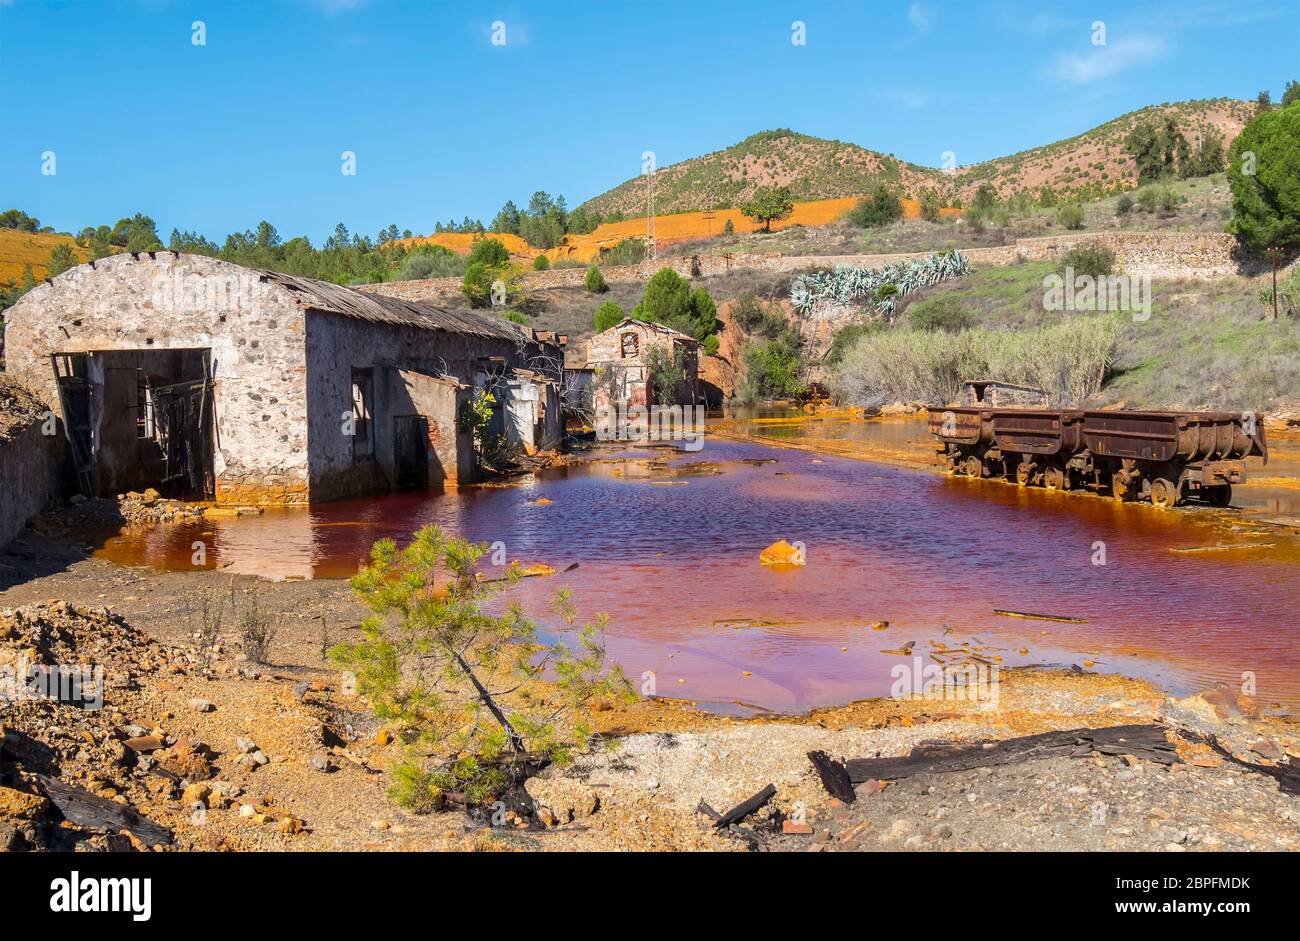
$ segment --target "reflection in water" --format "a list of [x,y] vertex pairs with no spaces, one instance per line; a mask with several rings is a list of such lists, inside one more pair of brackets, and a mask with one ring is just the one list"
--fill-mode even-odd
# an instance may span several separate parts
[[[1150,676],[1182,690],[1256,674],[1261,701],[1300,705],[1300,645],[1295,631],[1300,599],[1297,546],[1280,538],[1269,552],[1175,553],[1170,549],[1220,543],[1226,534],[1199,515],[1120,505],[1110,500],[952,478],[828,456],[709,439],[704,451],[679,460],[702,463],[678,475],[617,460],[558,470],[518,487],[439,494],[408,492],[239,518],[155,527],[110,538],[99,554],[126,563],[189,568],[194,540],[208,544],[208,566],[274,578],[350,576],[379,537],[401,539],[430,522],[480,542],[504,541],[509,559],[580,567],[568,574],[526,580],[514,591],[539,618],[556,586],[570,586],[582,617],[610,614],[610,650],[634,681],[653,671],[659,694],[708,701],[741,701],[783,711],[889,693],[891,667],[908,661],[879,652],[914,640],[923,654],[932,640],[980,639],[1009,665],[1096,660],[1099,669]],[[780,537],[807,544],[806,568],[771,570],[757,563],[759,550]],[[1086,624],[1015,621],[992,615],[995,608],[1084,617]],[[1093,565],[1097,542],[1105,542],[1106,565]],[[777,623],[736,627],[746,617]],[[885,633],[869,629],[880,619],[892,623]]]

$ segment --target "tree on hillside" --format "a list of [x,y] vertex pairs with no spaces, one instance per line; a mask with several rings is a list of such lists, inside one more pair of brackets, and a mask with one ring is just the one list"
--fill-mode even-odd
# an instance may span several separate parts
[[793,211],[794,203],[789,188],[781,185],[781,187],[759,187],[751,198],[739,207],[741,213],[762,223],[764,232],[770,232],[771,223],[788,217]]
[[66,242],[61,242],[52,250],[47,265],[47,278],[54,278],[80,263],[73,252],[70,244]]
[[508,200],[492,220],[490,230],[494,233],[519,235],[521,218],[519,210],[512,201]]
[[1143,121],[1134,127],[1125,138],[1123,144],[1123,150],[1134,158],[1138,174],[1139,184],[1153,181],[1172,175],[1177,171],[1180,159],[1185,160],[1189,150],[1186,139],[1179,129],[1175,118],[1170,114],[1160,119]]
[[468,258],[468,264],[480,262],[487,266],[495,266],[507,264],[509,260],[509,253],[501,241],[490,238],[483,238],[473,242]]
[[[475,569],[489,547],[453,537],[434,527],[425,527],[404,550],[388,539],[374,544],[369,565],[351,580],[352,589],[373,613],[362,623],[360,640],[331,649],[330,658],[356,675],[357,691],[368,700],[377,718],[394,729],[408,752],[393,770],[392,798],[419,813],[437,810],[448,793],[459,792],[470,805],[486,804],[548,762],[563,764],[592,736],[587,707],[594,698],[632,700],[631,688],[619,669],[605,662],[603,616],[576,633],[575,651],[563,643],[541,644],[537,626],[516,603],[499,610],[488,603],[518,582],[519,570],[508,568],[504,578],[482,579]],[[552,607],[564,624],[573,624],[574,612],[567,590],[559,590]],[[532,683],[547,673],[554,677],[554,689],[537,695]]]
[[901,218],[903,212],[900,198],[897,193],[882,183],[874,186],[870,192],[862,197],[846,217],[854,225],[865,228],[882,226]]
[[1272,106],[1271,101],[1271,96],[1269,90],[1263,90],[1258,93],[1256,100],[1256,105],[1257,113],[1261,113],[1270,110]]
[[636,319],[662,324],[702,341],[717,330],[716,304],[710,294],[701,288],[691,292],[689,282],[672,269],[666,267],[661,269],[647,282],[642,299],[633,310],[631,316]]
[[1281,107],[1288,107],[1292,104],[1300,100],[1300,82],[1292,80],[1287,82],[1281,101]]
[[541,248],[552,248],[560,244],[568,230],[568,214],[565,200],[562,195],[553,198],[544,191],[537,191],[531,196],[527,210],[520,219],[519,234],[532,245]]
[[943,204],[941,196],[934,189],[924,189],[919,196],[919,214],[924,221],[935,222],[940,221]]
[[616,325],[624,319],[624,312],[616,302],[608,301],[603,303],[597,308],[594,318],[594,324],[596,332],[602,332]]
[[40,228],[39,220],[17,209],[9,209],[0,214],[0,228],[5,228],[36,233]]
[[1204,176],[1223,171],[1225,167],[1223,136],[1211,125],[1204,130],[1196,152],[1183,160],[1179,168],[1180,177]]
[[1256,250],[1272,247],[1300,247],[1300,106],[1261,112],[1245,128],[1232,144],[1229,153],[1228,177],[1233,197],[1233,216],[1228,228]]

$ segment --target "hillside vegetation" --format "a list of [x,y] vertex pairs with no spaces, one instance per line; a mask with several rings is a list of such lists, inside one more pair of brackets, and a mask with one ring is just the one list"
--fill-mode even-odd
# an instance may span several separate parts
[[71,236],[52,233],[30,232],[16,229],[0,228],[0,284],[11,281],[21,284],[24,278],[25,267],[30,265],[33,276],[38,283],[47,276],[47,266],[52,252],[58,245],[65,244],[69,246],[79,262],[90,260],[91,254],[89,250],[77,246]]
[[[1254,103],[1225,98],[1155,105],[1126,114],[1074,137],[1015,154],[947,171],[900,161],[893,156],[842,141],[822,139],[782,129],[755,134],[734,146],[662,168],[655,176],[656,212],[671,213],[735,207],[762,186],[787,186],[798,201],[850,197],[881,182],[910,197],[931,188],[964,203],[986,182],[1003,198],[1017,192],[1040,192],[1047,186],[1055,198],[1079,196],[1096,197],[1138,185],[1138,170],[1135,158],[1124,150],[1125,138],[1138,124],[1171,118],[1194,150],[1210,127],[1227,143],[1232,141],[1254,114]],[[585,202],[579,209],[597,217],[645,215],[647,178],[639,176]]]

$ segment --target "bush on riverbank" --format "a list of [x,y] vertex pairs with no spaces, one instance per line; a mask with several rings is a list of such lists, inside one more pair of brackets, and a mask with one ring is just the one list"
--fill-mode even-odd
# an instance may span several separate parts
[[1056,405],[1077,404],[1099,392],[1116,355],[1119,331],[1116,319],[1109,317],[1078,317],[1045,327],[1024,330],[974,329],[953,333],[932,330],[902,329],[867,334],[845,354],[832,380],[838,398],[856,404],[883,400],[943,403],[955,400],[967,379],[986,378],[1044,388]]

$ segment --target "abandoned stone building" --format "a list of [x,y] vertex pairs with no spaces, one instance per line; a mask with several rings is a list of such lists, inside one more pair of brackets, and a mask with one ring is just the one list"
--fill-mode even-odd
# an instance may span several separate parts
[[72,269],[30,291],[7,313],[6,370],[50,405],[60,419],[69,460],[86,495],[106,495],[153,486],[167,494],[234,504],[288,504],[320,501],[390,487],[453,485],[474,478],[476,457],[472,436],[459,419],[462,406],[478,388],[489,387],[497,401],[496,425],[521,445],[536,447],[558,440],[559,408],[545,409],[560,378],[539,364],[563,361],[553,342],[500,317],[360,292],[334,284],[239,266],[205,256],[161,252],[117,255]]
[[[591,385],[594,408],[664,405],[694,405],[701,400],[699,396],[698,365],[700,343],[690,336],[660,324],[626,318],[618,324],[592,336],[588,342],[586,368],[591,370]],[[651,379],[652,365],[655,349],[666,355],[666,360],[682,370],[681,380],[677,385],[674,401],[657,401]]]

